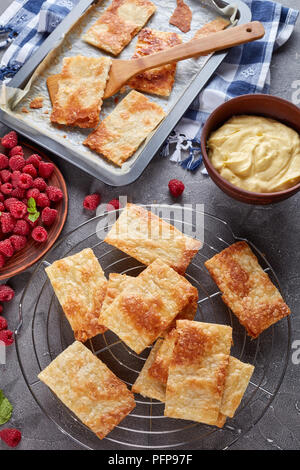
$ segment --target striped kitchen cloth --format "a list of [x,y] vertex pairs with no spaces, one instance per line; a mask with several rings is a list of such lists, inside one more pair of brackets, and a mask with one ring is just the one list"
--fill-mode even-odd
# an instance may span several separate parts
[[0,61],[0,81],[8,83],[9,81],[25,62],[37,49],[47,37],[78,2],[80,0],[14,0],[4,13],[0,17],[0,49],[5,50]]
[[266,33],[262,39],[254,42],[232,48],[218,69],[216,73],[186,112],[181,120],[162,147],[161,154],[170,158],[170,160],[180,165],[188,170],[193,171],[200,167],[202,163],[202,158],[200,148],[200,137],[203,126],[210,113],[218,106],[236,96],[252,93],[268,93],[270,86],[270,65],[273,52],[287,41],[292,34],[299,12],[295,10],[267,0],[243,0],[251,9],[253,21],[257,20],[263,23]]

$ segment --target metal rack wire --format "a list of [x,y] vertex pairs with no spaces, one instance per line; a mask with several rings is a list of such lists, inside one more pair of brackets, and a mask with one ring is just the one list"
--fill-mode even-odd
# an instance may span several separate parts
[[[196,320],[226,324],[233,327],[233,356],[255,365],[255,371],[242,403],[233,419],[228,421],[222,430],[213,427],[188,421],[171,419],[163,416],[164,405],[157,401],[136,395],[136,408],[102,442],[72,414],[37,378],[38,373],[75,339],[44,272],[44,267],[55,260],[77,252],[86,247],[92,247],[106,274],[114,272],[136,276],[145,268],[140,263],[104,242],[105,233],[110,227],[109,220],[99,228],[99,221],[104,222],[107,215],[101,215],[82,224],[59,241],[34,270],[22,295],[19,311],[19,323],[15,332],[17,353],[21,370],[29,390],[42,410],[57,426],[60,430],[86,449],[121,448],[152,449],[227,449],[260,420],[277,394],[286,370],[290,343],[290,322],[288,318],[270,328],[256,340],[251,340],[228,308],[222,301],[214,283],[204,267],[204,261],[240,238],[234,235],[229,225],[221,219],[203,212],[203,246],[191,263],[186,273],[187,279],[199,289],[199,299]],[[131,388],[150,351],[149,347],[140,355],[135,354],[115,335],[109,331],[88,341],[87,346],[119,377]],[[275,284],[280,288],[276,274],[264,256],[252,243],[248,241],[263,266]],[[176,213],[182,209],[173,206],[175,216],[165,221],[179,222]],[[279,340],[281,354],[275,346]],[[156,205],[157,212],[164,206]]]

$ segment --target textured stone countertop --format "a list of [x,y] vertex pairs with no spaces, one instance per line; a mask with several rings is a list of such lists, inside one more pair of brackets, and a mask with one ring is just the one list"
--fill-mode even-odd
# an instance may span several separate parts
[[[177,178],[183,180],[186,187],[181,203],[203,203],[208,213],[216,215],[229,222],[235,234],[249,239],[264,253],[275,270],[281,282],[286,300],[292,311],[292,336],[287,369],[284,380],[278,393],[265,415],[250,431],[233,445],[230,449],[300,449],[300,396],[299,392],[300,366],[292,363],[293,343],[300,339],[300,296],[299,283],[300,219],[299,215],[300,193],[286,201],[273,206],[262,207],[250,206],[234,201],[219,190],[211,180],[203,176],[200,171],[193,174],[185,171],[157,155],[137,181],[129,186],[115,188],[107,186],[60,159],[53,157],[66,178],[69,192],[69,214],[64,230],[64,234],[89,218],[82,209],[82,200],[86,194],[97,191],[102,194],[103,201],[107,201],[120,195],[127,195],[133,202],[144,203],[172,203],[167,188],[168,179]],[[55,425],[48,420],[34,401],[26,386],[19,367],[14,346],[8,348],[6,365],[0,365],[0,387],[14,404],[14,412],[10,425],[21,429],[23,437],[18,449],[78,449],[82,448],[58,430]],[[274,54],[271,69],[271,93],[278,96],[291,100],[294,93],[297,79],[299,89],[300,65],[300,21],[298,20],[295,32],[287,44]],[[9,280],[16,292],[16,299],[5,307],[5,314],[11,326],[17,325],[18,301],[29,276],[29,271]],[[299,0],[282,0],[283,5],[299,8]],[[0,13],[10,4],[12,0],[1,0],[0,5]],[[103,440],[103,448],[113,448],[112,444]],[[0,443],[0,450],[6,447]]]

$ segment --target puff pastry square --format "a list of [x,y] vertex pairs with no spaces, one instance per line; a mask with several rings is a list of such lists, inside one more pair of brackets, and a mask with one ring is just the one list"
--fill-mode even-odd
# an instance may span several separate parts
[[284,301],[281,295],[268,276],[260,266],[256,257],[246,242],[236,242],[209,260],[205,262],[205,266],[223,294],[222,299],[229,306],[240,322],[244,326],[251,337],[256,338],[266,329],[276,322],[290,314],[290,310]]
[[[175,79],[176,67],[176,63],[172,63],[161,67],[157,67],[137,75],[131,79],[128,83],[130,87],[143,92],[164,96],[170,96]],[[132,59],[136,59],[142,56],[146,56],[152,54],[168,49],[182,43],[181,37],[177,34],[173,32],[166,32],[154,30],[155,29],[145,28],[139,33],[135,51]]]
[[102,439],[130,413],[135,406],[134,396],[127,388],[125,384],[112,373],[104,363],[91,353],[92,352],[79,342],[75,342],[54,359],[38,376],[40,380],[46,384],[69,409],[101,439]]
[[84,40],[90,44],[106,51],[114,55],[118,55],[147,22],[156,9],[155,5],[148,0],[113,0],[112,4],[109,6],[96,22],[89,29],[83,37]]
[[230,25],[230,21],[222,17],[219,17],[214,20],[204,25],[203,27],[196,31],[196,32],[193,39],[198,39],[209,34],[224,30],[225,29]]
[[149,369],[152,365],[155,360],[157,352],[160,348],[163,342],[163,339],[158,339],[152,349],[137,379],[132,387],[132,391],[135,393],[141,394],[142,396],[152,398],[164,402],[165,399],[166,385],[159,380],[152,377],[149,373]]
[[131,277],[124,274],[114,273],[110,273],[109,276],[108,280],[106,293],[102,306],[101,312],[103,312],[109,307],[124,288],[128,280],[132,279]]
[[155,358],[148,371],[149,375],[162,383],[166,386],[167,385],[169,366],[172,359],[175,343],[177,338],[177,334],[176,329],[172,329],[162,342],[159,349],[157,350]]
[[115,299],[108,309],[100,314],[99,322],[111,330],[116,334],[133,350],[138,354],[155,341],[177,315],[188,303],[193,302],[198,295],[198,291],[189,282],[160,260],[157,260],[149,266],[137,277],[132,279]]
[[92,250],[93,249],[87,248],[76,254],[56,261],[51,265],[45,269],[58,299],[69,322],[74,332],[75,339],[84,342],[88,339],[106,331],[106,328],[100,325],[98,321],[107,287],[107,281],[100,265]]
[[159,258],[179,273],[184,274],[187,267],[202,245],[199,240],[186,236],[175,227],[169,224],[151,212],[139,206],[128,203],[106,237],[104,241],[128,254],[144,264],[148,265],[152,263],[155,259]]
[[53,102],[53,109],[50,118],[51,122],[71,126],[77,126],[83,128],[95,128],[99,121],[99,115],[101,108],[103,96],[111,65],[111,59],[106,57],[97,58],[80,56],[69,57],[64,58],[62,71],[58,76],[56,84],[57,90]]
[[151,101],[146,97],[140,93],[132,90],[115,108],[110,115],[103,120],[95,131],[91,133],[83,143],[91,149],[105,156],[108,160],[116,165],[121,167],[126,160],[132,155],[141,144],[156,127],[165,116],[163,109],[157,104]]
[[184,320],[177,320],[177,336],[169,369],[166,394],[165,416],[190,420],[215,425],[218,421],[228,364],[232,338],[232,329],[228,326]]

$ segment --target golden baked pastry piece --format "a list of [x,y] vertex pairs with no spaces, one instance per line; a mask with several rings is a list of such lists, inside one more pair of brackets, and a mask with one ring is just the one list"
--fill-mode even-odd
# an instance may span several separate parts
[[209,34],[224,30],[225,29],[230,25],[230,21],[222,17],[219,17],[214,20],[206,24],[198,30],[196,32],[193,38],[194,39],[198,39]]
[[260,266],[256,257],[246,242],[242,241],[234,244],[204,263],[206,267],[222,293],[222,299],[229,306],[240,322],[246,329],[249,335],[254,338],[258,337],[263,331],[276,322],[290,314],[290,310],[284,301],[281,295],[268,276]]
[[69,409],[101,439],[102,439],[130,413],[135,406],[134,396],[127,388],[125,384],[113,374],[110,370],[103,362],[93,355],[91,351],[79,342],[75,342],[54,359],[38,376],[40,380],[46,384]]
[[111,4],[100,17],[88,30],[83,37],[85,41],[114,55],[118,55],[147,22],[156,9],[155,5],[148,0],[113,0]]
[[74,332],[75,339],[84,342],[88,339],[106,331],[106,328],[100,325],[98,321],[107,287],[107,281],[100,265],[92,250],[93,249],[87,248],[76,254],[56,261],[51,265],[45,269],[50,280],[56,295],[70,324]]
[[137,149],[141,144],[157,126],[164,117],[165,113],[161,107],[140,93],[133,90],[114,108],[111,114],[102,121],[96,130],[89,135],[83,143],[91,149],[104,156],[111,162],[120,167]]
[[190,420],[215,425],[218,420],[227,371],[232,338],[232,328],[228,326],[184,320],[178,320],[176,331],[177,336],[169,369],[166,394],[165,416]]
[[57,77],[55,85],[57,89],[53,102],[53,109],[50,118],[51,122],[71,126],[77,126],[83,128],[95,128],[99,121],[99,115],[101,108],[103,96],[111,65],[111,59],[106,57],[97,58],[80,56],[69,57],[64,58],[62,72]]
[[165,400],[166,385],[159,380],[152,377],[149,373],[149,369],[152,365],[155,360],[157,352],[160,348],[163,342],[163,339],[158,339],[152,349],[141,371],[132,387],[132,392],[141,394],[142,396],[152,398],[164,402]]
[[[170,96],[175,79],[176,67],[176,63],[172,63],[164,66],[154,68],[137,75],[131,79],[128,83],[130,87],[143,92],[155,94],[163,96]],[[168,49],[182,43],[181,37],[177,34],[173,32],[163,32],[148,28],[145,28],[139,33],[135,51],[132,59],[136,59],[142,56],[146,56],[152,54]]]
[[167,384],[169,367],[171,360],[172,360],[173,352],[177,336],[176,329],[172,329],[165,337],[156,353],[155,358],[148,371],[148,375],[158,380],[165,385]]
[[158,258],[138,276],[130,281],[107,309],[101,312],[99,322],[111,330],[116,334],[133,350],[138,354],[155,341],[182,309],[198,297],[198,291],[189,282],[160,260]]
[[147,265],[151,264],[155,259],[159,258],[179,273],[184,274],[187,267],[202,245],[199,240],[186,236],[175,227],[166,222],[151,212],[139,206],[128,203],[106,237],[104,241],[114,246]]

